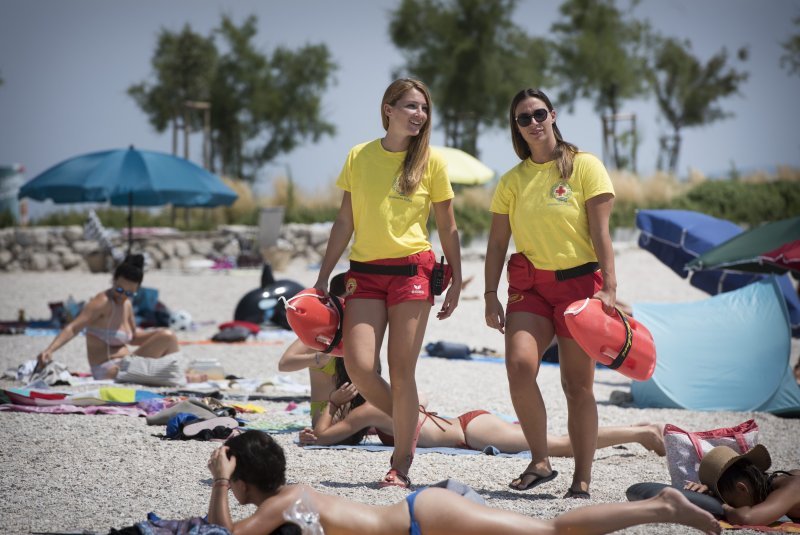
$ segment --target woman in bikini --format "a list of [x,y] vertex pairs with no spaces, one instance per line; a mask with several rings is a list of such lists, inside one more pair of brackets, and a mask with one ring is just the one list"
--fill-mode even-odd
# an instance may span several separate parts
[[[53,353],[85,329],[87,353],[92,374],[95,379],[114,379],[118,373],[120,359],[130,355],[157,358],[179,351],[177,337],[168,329],[141,330],[136,328],[131,300],[136,294],[143,279],[143,257],[139,255],[130,255],[115,270],[110,288],[98,294],[86,304],[80,314],[61,331],[43,352],[37,356],[37,370],[53,360]],[[128,346],[138,346],[132,353]]]
[[776,521],[785,515],[793,522],[800,523],[800,469],[767,473],[771,463],[771,458],[767,449],[759,444],[744,454],[739,455],[736,451],[726,446],[715,447],[703,457],[699,469],[700,483],[688,482],[685,489],[714,495],[722,500],[726,520],[737,525],[764,526]]
[[[337,368],[336,363],[339,358],[327,353],[321,352],[307,346],[298,338],[285,350],[278,364],[279,372],[293,372],[308,368],[309,372],[312,426],[316,424],[319,415],[326,410],[330,398],[340,384],[350,380],[337,378]],[[345,272],[332,277],[330,284],[330,293],[337,297],[345,297]],[[345,375],[344,366],[339,367]]]
[[[414,445],[425,447],[447,447],[480,450],[492,445],[504,453],[515,453],[530,450],[521,426],[506,421],[484,410],[473,410],[455,418],[443,417],[420,406]],[[321,412],[312,428],[303,429],[298,436],[301,445],[359,444],[370,428],[374,428],[383,445],[394,446],[391,417],[363,400],[351,383],[347,382],[343,364],[339,363],[339,358],[336,362],[341,370],[337,377],[346,379],[330,396],[329,410]],[[601,427],[598,434],[597,447],[601,448],[630,443],[637,443],[661,456],[665,456],[664,441],[660,426],[653,424],[639,424],[641,425]],[[573,457],[573,452],[569,435],[559,436],[547,434],[547,444],[551,455],[562,457]]]
[[[269,534],[285,523],[284,514],[301,499],[310,510],[318,512],[320,525],[327,535],[362,533],[393,535],[484,534],[488,533],[531,534],[581,533],[586,535],[607,533],[646,523],[677,523],[695,528],[707,534],[720,533],[720,526],[711,514],[693,505],[677,489],[667,488],[654,498],[642,501],[596,505],[574,509],[553,519],[540,519],[505,510],[491,508],[467,499],[451,491],[439,488],[427,488],[415,491],[404,500],[388,506],[367,505],[335,496],[320,493],[305,485],[287,485],[285,477],[286,461],[282,448],[268,434],[258,431],[248,431],[231,439],[212,453],[207,466],[213,478],[208,515],[208,522],[224,527],[236,535]],[[228,489],[240,504],[254,504],[257,508],[253,514],[236,522],[231,518]]]

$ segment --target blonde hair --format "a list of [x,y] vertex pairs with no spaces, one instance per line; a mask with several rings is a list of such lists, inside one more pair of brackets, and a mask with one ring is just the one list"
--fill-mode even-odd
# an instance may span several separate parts
[[425,84],[417,79],[402,78],[391,83],[386,90],[381,102],[381,117],[384,130],[388,130],[389,120],[384,111],[384,105],[394,106],[401,97],[411,89],[416,89],[424,95],[428,108],[427,112],[428,118],[423,125],[418,135],[411,138],[398,180],[398,188],[402,194],[408,196],[415,192],[426,171],[428,160],[432,110],[432,103],[429,91]]
[[[516,122],[515,111],[518,104],[528,98],[536,98],[544,102],[549,112],[553,111],[552,103],[545,93],[538,89],[527,88],[518,92],[512,100],[509,114],[513,148],[520,159],[525,160],[531,156],[531,149],[518,130]],[[553,154],[557,168],[562,178],[567,181],[572,176],[574,158],[579,149],[576,145],[565,141],[557,125],[553,123],[552,127],[556,140],[556,146]]]

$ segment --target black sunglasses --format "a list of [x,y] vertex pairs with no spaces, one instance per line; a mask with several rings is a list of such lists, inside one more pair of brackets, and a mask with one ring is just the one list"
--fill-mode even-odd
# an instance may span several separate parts
[[128,298],[132,298],[136,296],[137,292],[128,291],[121,287],[115,287],[114,289],[117,293],[121,294],[125,294]]
[[529,126],[534,119],[538,123],[545,121],[549,114],[549,111],[545,108],[535,109],[532,114],[523,113],[518,115],[516,119],[517,124],[521,127],[525,127]]

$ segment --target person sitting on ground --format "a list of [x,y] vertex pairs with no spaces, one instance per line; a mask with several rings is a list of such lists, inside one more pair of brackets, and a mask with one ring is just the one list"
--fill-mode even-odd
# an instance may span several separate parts
[[[279,371],[284,372],[298,371],[306,368],[309,370],[312,426],[315,424],[320,414],[326,410],[330,396],[337,389],[336,370],[336,361],[340,359],[328,353],[321,352],[307,346],[299,338],[290,344],[281,357],[278,366]],[[330,294],[337,297],[345,297],[345,273],[341,273],[332,278],[330,284]]]
[[[287,485],[285,477],[286,461],[283,449],[267,433],[251,430],[230,439],[221,447],[213,451],[207,465],[213,479],[208,515],[208,522],[224,527],[235,534],[269,534],[285,522],[283,514],[299,500],[303,500],[306,506],[319,514],[319,523],[327,535],[362,533],[394,535],[407,534],[473,534],[502,533],[506,534],[563,533],[602,534],[646,523],[678,523],[698,529],[705,533],[720,533],[721,528],[711,514],[690,503],[677,489],[666,488],[656,497],[642,501],[597,505],[578,508],[548,520],[529,517],[518,513],[481,505],[443,488],[422,488],[411,494],[404,500],[388,506],[369,505],[318,492],[306,485]],[[240,504],[254,504],[258,509],[250,516],[234,523],[231,517],[228,495],[229,488]]]
[[[120,371],[119,364],[122,358],[131,355],[154,358],[160,358],[179,350],[177,338],[172,331],[162,328],[145,331],[136,327],[131,300],[136,294],[142,284],[144,260],[142,255],[129,255],[114,271],[111,288],[99,293],[86,304],[79,315],[60,332],[44,351],[37,356],[37,369],[41,369],[52,361],[54,352],[67,343],[85,329],[87,353],[92,374],[95,379],[114,379]],[[129,346],[138,346],[133,352]]]
[[765,446],[759,444],[741,456],[729,446],[717,446],[705,455],[701,461],[699,468],[700,483],[690,482],[686,484],[685,489],[713,495],[721,499],[725,517],[731,524],[758,526],[768,525],[786,515],[793,522],[800,522],[800,469],[796,469],[766,473],[771,464],[771,457]]
[[[453,418],[443,417],[428,411],[421,404],[416,444],[422,447],[447,447],[480,450],[492,445],[504,453],[515,453],[527,451],[529,447],[521,427],[484,410],[474,410]],[[389,446],[393,445],[391,417],[364,400],[349,381],[341,359],[337,359],[336,365],[341,386],[330,395],[331,408],[320,415],[312,428],[306,428],[299,433],[299,441],[303,445],[359,444],[371,428],[375,429],[381,442]],[[636,442],[661,456],[666,454],[662,431],[663,427],[655,424],[641,424],[629,426],[612,426],[599,428],[597,448],[601,448]],[[574,452],[568,435],[558,436],[547,434],[548,448],[553,456],[572,457]]]

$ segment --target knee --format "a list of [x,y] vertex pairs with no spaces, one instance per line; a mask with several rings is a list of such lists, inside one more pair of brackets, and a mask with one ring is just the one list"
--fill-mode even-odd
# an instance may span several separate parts
[[177,337],[175,333],[171,330],[169,329],[163,329],[159,331],[159,336],[164,339],[177,342]]
[[562,387],[568,402],[594,401],[593,384],[587,384],[577,383],[574,381],[566,381],[562,379]]
[[510,385],[522,383],[527,383],[535,379],[538,373],[538,367],[535,362],[527,359],[512,358],[506,361],[506,367],[508,380]]

